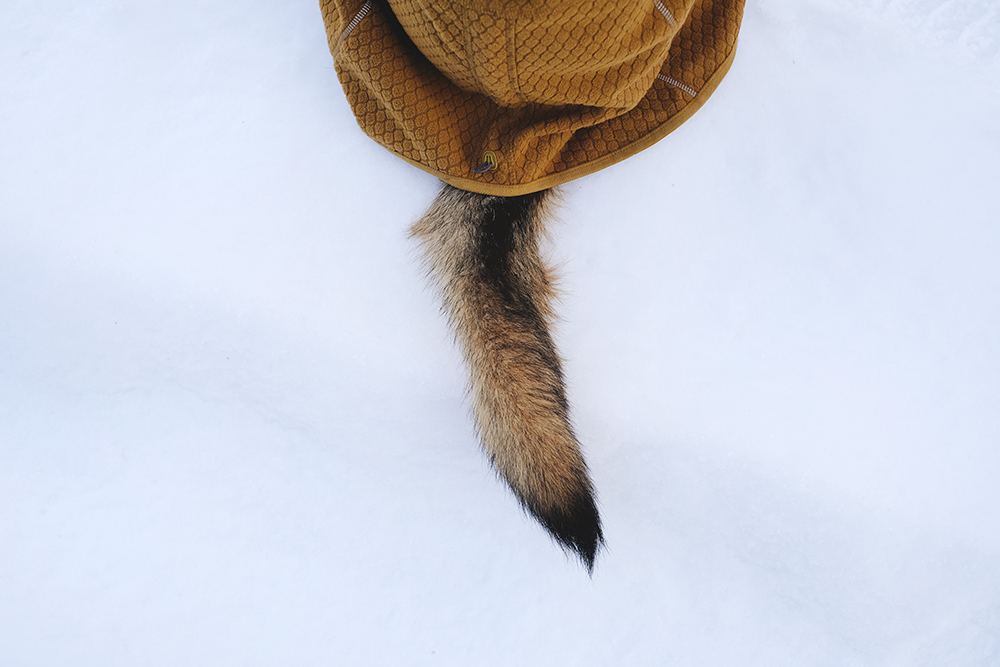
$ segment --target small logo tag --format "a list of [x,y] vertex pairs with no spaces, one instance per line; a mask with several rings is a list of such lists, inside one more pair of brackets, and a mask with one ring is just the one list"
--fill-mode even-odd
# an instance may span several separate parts
[[496,154],[492,151],[486,151],[483,156],[482,163],[477,166],[473,169],[474,173],[480,174],[497,168],[498,164],[498,160]]

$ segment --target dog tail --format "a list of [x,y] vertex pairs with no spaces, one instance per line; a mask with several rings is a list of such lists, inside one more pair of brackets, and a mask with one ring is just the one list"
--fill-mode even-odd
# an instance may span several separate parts
[[515,197],[486,196],[445,186],[424,216],[410,230],[424,247],[429,271],[442,292],[444,304],[470,372],[475,421],[482,443],[494,466],[524,506],[564,548],[575,551],[591,572],[597,550],[604,542],[588,471],[568,418],[568,408],[561,364],[547,325],[552,320],[553,279],[539,256],[539,238],[543,235],[551,190]]

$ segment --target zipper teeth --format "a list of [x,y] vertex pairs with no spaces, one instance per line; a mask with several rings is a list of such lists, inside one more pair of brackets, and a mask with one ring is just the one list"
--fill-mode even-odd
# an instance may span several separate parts
[[660,0],[655,0],[654,3],[657,9],[665,18],[672,28],[676,29],[677,25],[676,21],[672,14]]
[[660,73],[661,74],[657,74],[657,79],[665,82],[687,93],[693,97],[697,95],[697,91],[677,80]]
[[339,51],[342,44],[350,34],[361,22],[371,10],[373,4],[372,0],[367,0],[355,16],[348,24],[339,38],[333,52],[334,57]]

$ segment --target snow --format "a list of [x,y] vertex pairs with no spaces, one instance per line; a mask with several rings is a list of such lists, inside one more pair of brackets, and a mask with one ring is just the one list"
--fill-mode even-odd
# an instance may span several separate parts
[[1000,10],[993,0],[750,0],[737,61],[712,100],[675,134],[627,162],[568,185],[550,253],[563,272],[559,344],[566,361],[574,417],[599,493],[608,544],[592,579],[517,508],[478,450],[464,398],[464,372],[406,229],[436,194],[435,180],[383,151],[359,132],[335,78],[316,2],[7,1],[0,8],[0,653],[1,665],[797,665],[1000,665]]

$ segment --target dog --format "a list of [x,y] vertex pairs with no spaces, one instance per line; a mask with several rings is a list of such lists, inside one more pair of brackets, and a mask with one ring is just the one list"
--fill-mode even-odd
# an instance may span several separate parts
[[554,188],[625,159],[655,143],[688,119],[714,91],[732,64],[745,0],[626,0],[615,3],[581,0],[319,0],[338,76],[360,127],[371,137],[405,161],[440,178],[446,184],[426,213],[410,230],[423,246],[429,272],[437,285],[470,373],[474,419],[486,454],[521,503],[562,546],[577,555],[590,573],[605,541],[593,487],[571,423],[561,363],[551,337],[553,278],[538,252],[551,213]]

